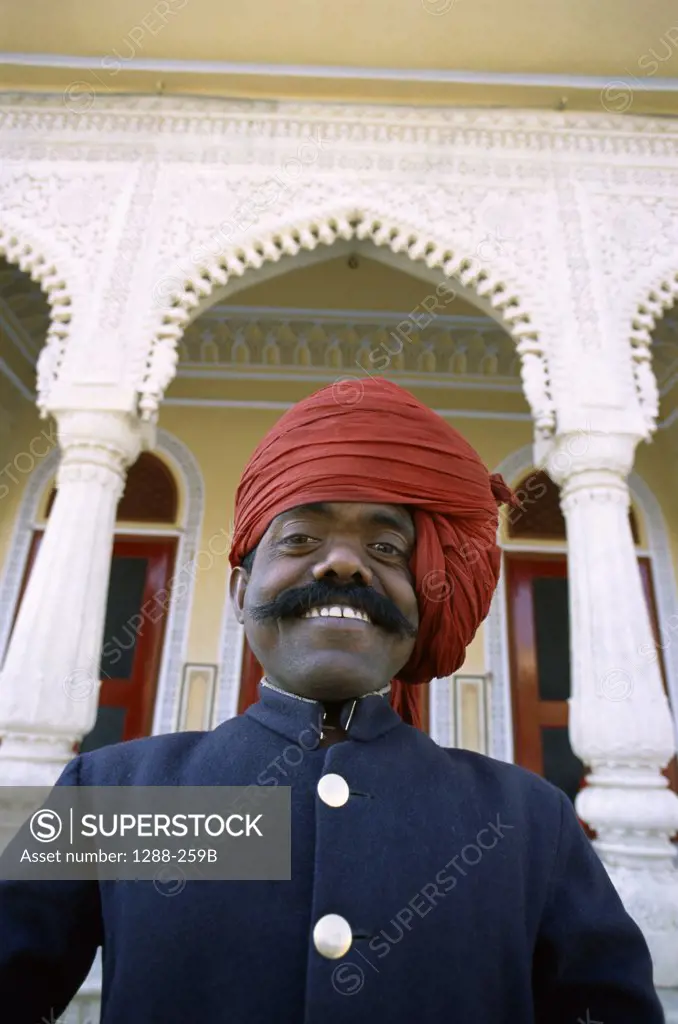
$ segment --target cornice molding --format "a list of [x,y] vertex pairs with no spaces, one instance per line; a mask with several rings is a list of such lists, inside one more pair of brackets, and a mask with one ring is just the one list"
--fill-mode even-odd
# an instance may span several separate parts
[[69,145],[92,136],[124,144],[126,134],[137,151],[150,151],[163,141],[200,137],[205,143],[222,138],[297,140],[310,129],[320,129],[324,139],[348,144],[387,143],[390,148],[400,145],[454,145],[462,150],[514,155],[518,149],[524,159],[533,161],[545,152],[557,153],[559,158],[623,154],[654,159],[671,156],[678,150],[678,119],[578,112],[414,107],[387,105],[334,104],[222,99],[100,95],[82,82],[83,90],[76,98],[65,95],[16,93],[0,96],[0,131],[7,134],[7,141],[28,131],[37,143],[36,131],[56,134],[59,142]]

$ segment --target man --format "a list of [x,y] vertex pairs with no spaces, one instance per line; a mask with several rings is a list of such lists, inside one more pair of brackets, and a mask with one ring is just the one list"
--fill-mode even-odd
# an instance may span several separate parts
[[292,879],[285,882],[190,882],[174,900],[161,897],[151,883],[3,883],[0,888],[0,1005],[11,1024],[37,1024],[42,1016],[60,1014],[86,976],[98,944],[103,944],[103,1023],[130,1024],[228,1021],[234,1024],[440,1024],[455,1021],[465,1024],[662,1024],[648,950],[562,793],[519,767],[460,750],[444,750],[414,726],[416,685],[456,670],[490,603],[500,569],[496,535],[499,501],[516,501],[500,477],[491,477],[472,448],[446,423],[394,384],[370,378],[348,404],[342,387],[326,388],[294,407],[263,440],[246,469],[237,494],[230,594],[252,650],[266,673],[256,705],[210,732],[160,736],[105,748],[76,758],[61,775],[61,785],[290,785],[292,802]]

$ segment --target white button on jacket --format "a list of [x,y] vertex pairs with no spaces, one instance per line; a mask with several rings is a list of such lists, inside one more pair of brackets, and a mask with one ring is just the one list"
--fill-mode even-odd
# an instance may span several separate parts
[[326,805],[333,807],[341,807],[348,801],[350,793],[348,784],[344,778],[337,774],[328,773],[320,778],[317,787],[317,791],[320,798]]
[[335,914],[328,914],[318,920],[313,931],[313,939],[316,950],[323,956],[329,959],[339,959],[347,953],[352,944],[352,933],[349,924],[342,916]]

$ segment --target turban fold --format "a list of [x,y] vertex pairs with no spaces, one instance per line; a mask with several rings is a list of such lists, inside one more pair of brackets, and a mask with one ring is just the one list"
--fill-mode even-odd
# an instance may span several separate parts
[[300,504],[337,501],[377,503],[406,506],[413,518],[417,538],[410,565],[418,602],[420,621],[415,648],[393,686],[393,702],[404,718],[417,724],[416,700],[406,684],[419,684],[452,674],[464,663],[465,651],[488,612],[499,574],[500,552],[496,539],[500,503],[520,504],[499,475],[491,475],[472,446],[442,418],[402,388],[385,379],[369,377],[364,380],[343,380],[320,390],[288,410],[258,446],[245,469],[236,494],[235,522],[230,561],[234,567],[256,546],[275,516]]

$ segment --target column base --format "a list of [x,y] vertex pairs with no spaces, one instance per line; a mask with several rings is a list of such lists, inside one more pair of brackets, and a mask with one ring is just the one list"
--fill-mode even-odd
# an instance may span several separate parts
[[77,737],[62,737],[51,735],[7,732],[3,735],[0,745],[0,786],[53,786],[67,763],[74,758],[73,745]]
[[654,982],[657,987],[678,988],[678,871],[674,868],[658,869],[617,867],[606,864],[606,868],[628,912],[640,927],[649,946],[654,968]]

